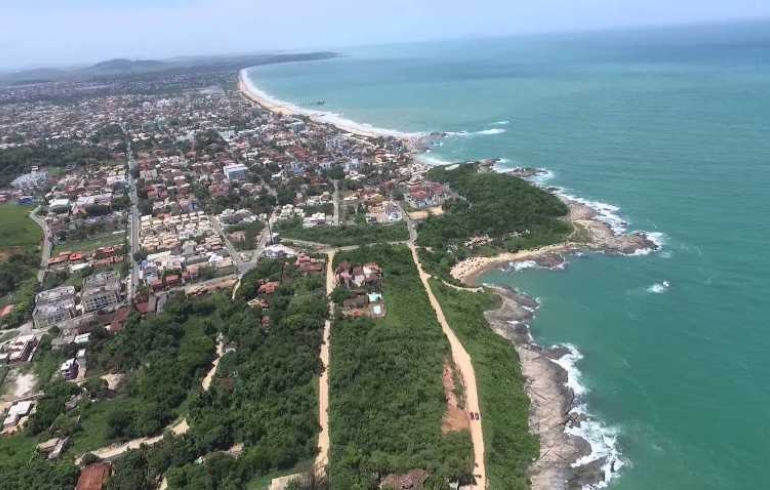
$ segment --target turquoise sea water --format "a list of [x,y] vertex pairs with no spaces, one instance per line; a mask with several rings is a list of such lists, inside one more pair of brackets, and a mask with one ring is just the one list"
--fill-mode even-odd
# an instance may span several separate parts
[[535,270],[490,273],[484,280],[515,286],[540,299],[543,304],[532,327],[535,338],[544,345],[570,343],[584,355],[578,363],[589,411],[618,433],[617,446],[626,464],[610,487],[629,490],[674,489],[766,489],[767,460],[770,455],[770,253],[770,23],[717,27],[432,43],[348,50],[343,58],[327,61],[262,67],[249,71],[254,84],[276,97],[302,105],[323,98],[327,109],[359,122],[406,131],[466,131],[448,139],[431,156],[445,160],[500,157],[512,165],[548,167],[555,175],[548,183],[585,198],[616,205],[630,228],[664,233],[664,251],[641,257],[586,256],[572,259],[566,272]]

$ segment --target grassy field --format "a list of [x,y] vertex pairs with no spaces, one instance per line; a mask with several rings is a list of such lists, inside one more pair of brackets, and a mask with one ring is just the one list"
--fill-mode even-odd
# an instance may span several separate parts
[[106,233],[86,240],[62,243],[55,246],[52,253],[53,256],[62,251],[81,252],[89,252],[99,248],[123,244],[126,239],[126,232],[121,230],[121,231]]
[[518,357],[513,344],[491,331],[482,312],[496,306],[499,300],[493,293],[471,293],[450,288],[435,280],[431,280],[431,288],[439,301],[450,325],[471,356],[478,384],[487,461],[488,487],[498,490],[521,490],[530,488],[526,472],[530,463],[538,454],[538,440],[528,432],[529,400],[524,391],[524,379],[521,373]]
[[378,472],[382,478],[389,473],[403,473],[420,467],[431,473],[433,482],[425,488],[440,488],[442,484],[469,475],[472,470],[472,447],[468,431],[442,435],[441,425],[446,406],[442,383],[442,365],[450,353],[449,344],[442,332],[406,247],[377,246],[337,255],[335,262],[346,260],[355,263],[378,262],[384,269],[383,293],[388,313],[384,319],[375,321],[367,319],[337,321],[332,329],[330,384],[331,485],[335,488],[376,488]]
[[0,205],[0,223],[2,223],[2,232],[0,232],[0,249],[11,247],[29,247],[38,245],[42,241],[43,235],[42,229],[28,216],[33,208],[26,206],[22,206],[11,204]]

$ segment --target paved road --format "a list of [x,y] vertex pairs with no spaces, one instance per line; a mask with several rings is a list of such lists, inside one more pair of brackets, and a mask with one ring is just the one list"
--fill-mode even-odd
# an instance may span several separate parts
[[340,226],[340,216],[339,193],[339,186],[337,180],[333,180],[334,191],[333,196],[333,226]]
[[214,229],[222,238],[229,253],[235,264],[237,271],[242,274],[246,272],[245,267],[245,262],[241,258],[240,252],[237,251],[224,231],[219,220],[216,216],[211,216],[210,220]]
[[132,172],[136,167],[137,164],[131,148],[125,128],[123,128],[126,134],[127,154],[129,170],[129,175],[128,179],[129,185],[129,196],[131,205],[129,223],[129,260],[132,265],[131,270],[131,276],[129,281],[127,298],[130,303],[139,285],[139,265],[134,259],[134,254],[140,250],[139,232],[140,228],[140,224],[136,183]]

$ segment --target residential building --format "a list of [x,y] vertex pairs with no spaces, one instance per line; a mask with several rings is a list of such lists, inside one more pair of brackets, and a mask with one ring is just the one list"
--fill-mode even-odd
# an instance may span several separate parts
[[113,271],[108,271],[95,274],[85,279],[83,285],[83,290],[81,298],[81,302],[83,309],[86,313],[113,307],[119,303],[121,299],[121,282],[119,276]]
[[75,317],[77,313],[75,306],[76,291],[74,286],[63,286],[38,293],[35,300],[35,308],[33,312],[33,321],[36,328],[45,328],[59,325]]
[[236,181],[245,180],[247,175],[248,169],[245,165],[241,164],[231,164],[223,167],[223,171],[225,175],[229,181]]

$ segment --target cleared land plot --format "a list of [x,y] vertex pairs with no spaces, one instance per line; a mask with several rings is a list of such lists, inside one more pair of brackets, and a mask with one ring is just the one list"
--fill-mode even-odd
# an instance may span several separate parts
[[53,250],[53,256],[61,251],[82,252],[89,252],[99,248],[120,245],[124,243],[126,239],[126,232],[121,230],[121,231],[106,233],[95,237],[80,241],[67,242],[56,245]]

